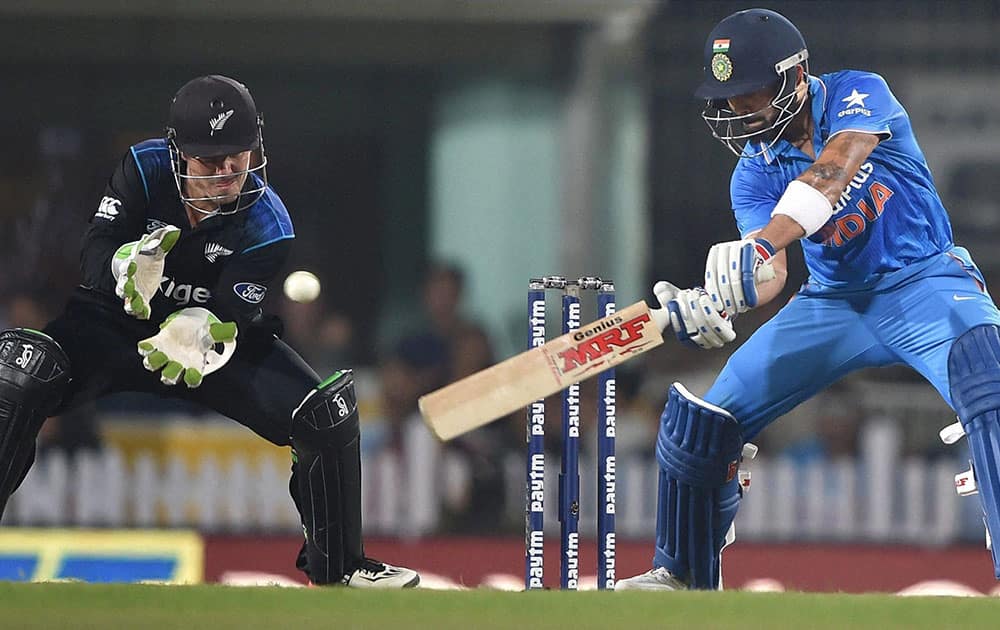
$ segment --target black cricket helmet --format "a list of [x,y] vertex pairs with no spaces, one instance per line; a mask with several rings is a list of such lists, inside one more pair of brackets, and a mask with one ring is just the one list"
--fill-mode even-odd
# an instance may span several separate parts
[[[748,9],[730,15],[716,25],[707,38],[704,51],[704,79],[695,92],[696,97],[706,99],[707,103],[702,115],[715,137],[738,156],[751,157],[762,154],[777,142],[784,130],[804,105],[805,99],[797,97],[798,66],[802,65],[808,74],[808,53],[804,39],[799,30],[784,16],[768,9]],[[769,105],[778,111],[774,121],[760,129],[747,130],[745,124],[762,118],[767,109],[741,115],[731,110],[727,99],[752,93],[773,85],[777,90]],[[749,150],[746,145],[751,143],[760,150]]]
[[[262,136],[262,118],[250,93],[245,85],[231,78],[220,75],[208,75],[193,79],[180,88],[171,102],[166,133],[175,181],[182,201],[189,207],[202,214],[231,214],[252,206],[263,194],[267,186],[266,161]],[[224,175],[193,176],[187,173],[186,158],[206,158],[237,154],[246,151],[259,151],[258,165],[252,167],[253,159],[248,163],[246,170]],[[230,178],[234,175],[245,177],[243,188],[236,202],[224,204],[225,196],[211,196],[191,197],[185,191],[184,181]],[[201,209],[195,202],[218,203],[218,208],[213,211]]]

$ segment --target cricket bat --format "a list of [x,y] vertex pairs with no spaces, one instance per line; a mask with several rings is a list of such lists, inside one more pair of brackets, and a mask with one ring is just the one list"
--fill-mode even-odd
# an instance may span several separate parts
[[423,396],[419,400],[419,408],[427,425],[440,440],[447,441],[491,422],[529,404],[626,361],[663,343],[662,330],[670,323],[666,309],[652,309],[642,301],[490,367]]

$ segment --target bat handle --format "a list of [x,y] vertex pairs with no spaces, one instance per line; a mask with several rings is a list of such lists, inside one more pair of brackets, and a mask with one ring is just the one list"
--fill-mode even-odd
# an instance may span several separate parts
[[661,332],[670,326],[669,311],[665,308],[653,308],[649,310],[651,319]]

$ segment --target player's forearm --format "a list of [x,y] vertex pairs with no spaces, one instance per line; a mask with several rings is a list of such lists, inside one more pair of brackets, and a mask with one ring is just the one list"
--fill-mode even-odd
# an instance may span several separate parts
[[805,236],[805,231],[801,225],[789,216],[781,214],[778,214],[773,216],[766,226],[753,236],[756,238],[767,240],[773,246],[776,252],[780,252],[793,242]]
[[845,132],[834,137],[821,152],[815,163],[790,183],[772,211],[772,222],[764,230],[762,237],[768,239],[776,249],[782,249],[794,240],[811,235],[821,229],[829,220],[841,196],[853,177],[878,143],[880,138],[873,134],[857,132]]
[[110,262],[116,251],[124,243],[119,236],[108,234],[87,234],[80,252],[81,279],[84,286],[114,293],[115,279],[110,270]]
[[833,137],[823,149],[815,163],[796,179],[810,186],[824,195],[831,205],[835,206],[854,176],[879,142],[879,136],[870,133],[856,132],[843,132]]

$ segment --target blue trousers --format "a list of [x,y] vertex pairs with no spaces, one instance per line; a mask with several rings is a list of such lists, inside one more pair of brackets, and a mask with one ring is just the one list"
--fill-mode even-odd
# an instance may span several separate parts
[[845,375],[861,368],[905,364],[919,372],[938,390],[949,406],[948,353],[955,339],[971,328],[983,324],[1000,324],[1000,313],[986,290],[983,277],[966,250],[958,247],[887,275],[867,289],[855,291],[832,290],[806,284],[784,308],[757,330],[731,357],[704,399],[729,411],[741,423],[745,440],[750,440],[768,424]]

